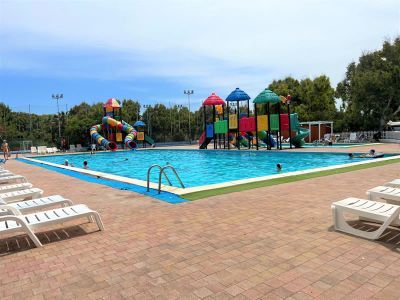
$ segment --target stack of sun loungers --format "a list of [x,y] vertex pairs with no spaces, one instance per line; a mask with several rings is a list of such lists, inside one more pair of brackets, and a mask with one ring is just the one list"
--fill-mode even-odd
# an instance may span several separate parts
[[100,230],[105,230],[99,214],[82,204],[74,205],[72,201],[59,195],[44,197],[41,189],[33,187],[31,183],[27,182],[26,178],[20,175],[13,174],[7,170],[1,168],[0,173],[0,235],[8,234],[18,232],[27,234],[32,240],[37,247],[42,247],[41,243],[34,232],[50,225],[60,224],[72,220],[80,218],[86,218],[91,222],[95,221]]
[[[368,199],[348,198],[331,204],[332,211],[335,230],[341,231],[363,237],[369,239],[378,239],[389,226],[400,226],[400,179],[396,179],[381,186],[378,186],[367,191]],[[345,214],[350,214],[358,216],[360,220],[381,224],[375,231],[364,230],[353,227],[345,220]]]

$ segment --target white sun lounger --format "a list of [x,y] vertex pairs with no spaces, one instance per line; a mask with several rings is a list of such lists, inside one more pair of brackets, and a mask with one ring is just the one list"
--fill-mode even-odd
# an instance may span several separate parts
[[[378,239],[389,225],[398,221],[400,212],[400,206],[391,204],[355,198],[348,198],[331,204],[332,209],[334,225],[335,230],[341,231],[362,237],[368,239]],[[372,220],[383,223],[376,231],[365,231],[354,228],[348,224],[344,217],[344,213],[350,213],[369,220]]]
[[400,188],[396,188],[385,186],[378,186],[374,188],[367,191],[367,193],[369,200],[376,201],[380,199],[382,199],[389,203],[397,205],[400,205]]
[[73,202],[70,200],[63,197],[59,195],[54,195],[52,196],[35,199],[25,201],[21,201],[12,203],[7,203],[4,201],[0,200],[0,214],[12,214],[12,209],[18,209],[22,213],[26,213],[30,211],[37,210],[41,210],[53,206],[59,206],[63,207],[68,206],[72,206]]
[[1,169],[0,172],[1,173],[11,173],[11,172],[5,169]]
[[32,188],[33,185],[30,183],[17,183],[19,184],[5,185],[6,186],[0,185],[0,193],[4,193],[21,190]]
[[42,245],[34,232],[38,229],[44,228],[50,225],[59,224],[79,218],[87,218],[90,222],[93,218],[95,220],[100,230],[105,230],[99,214],[97,212],[90,209],[85,205],[80,204],[78,205],[70,206],[41,212],[24,215],[20,214],[19,210],[12,208],[14,215],[0,216],[0,234],[7,234],[17,232],[25,232],[32,240],[37,247],[41,247]]
[[6,172],[4,172],[0,173],[0,177],[3,177],[14,176],[14,174],[8,171]]
[[4,202],[8,203],[30,199],[40,198],[43,194],[43,190],[36,188],[30,188],[28,189],[13,191],[9,192],[0,194],[0,200],[4,201]]
[[24,176],[18,175],[14,175],[12,176],[0,177],[0,184],[11,183],[18,183],[16,182],[22,183],[27,182],[27,180]]
[[392,181],[384,184],[386,186],[388,186],[396,188],[400,188],[400,179],[396,179]]

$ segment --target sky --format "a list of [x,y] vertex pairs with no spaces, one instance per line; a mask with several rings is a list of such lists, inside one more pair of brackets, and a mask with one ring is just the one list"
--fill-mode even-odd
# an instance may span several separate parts
[[56,101],[52,99],[51,94],[63,93],[64,97],[60,102],[60,109],[65,110],[84,101],[89,103],[104,102],[111,97],[119,99],[129,98],[137,100],[144,104],[162,103],[168,105],[179,104],[188,105],[188,100],[182,91],[186,89],[195,90],[191,100],[191,110],[197,109],[205,98],[213,92],[224,98],[238,86],[253,98],[274,80],[292,76],[298,79],[311,78],[324,74],[330,77],[333,86],[343,79],[348,63],[356,61],[363,52],[378,50],[385,39],[392,39],[400,34],[400,2],[396,0],[339,0],[335,1],[321,0],[167,0],[120,0],[109,1],[103,0],[35,0],[0,0],[0,102],[6,103],[15,111],[29,111],[40,114],[57,112]]

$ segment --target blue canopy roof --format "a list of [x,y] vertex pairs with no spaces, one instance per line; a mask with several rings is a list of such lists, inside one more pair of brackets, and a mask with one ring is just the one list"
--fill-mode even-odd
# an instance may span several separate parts
[[142,126],[146,126],[146,124],[142,121],[136,121],[133,126],[135,127]]
[[235,89],[235,90],[230,93],[226,99],[226,101],[240,101],[249,100],[250,98],[250,97],[247,93],[242,90],[238,88]]

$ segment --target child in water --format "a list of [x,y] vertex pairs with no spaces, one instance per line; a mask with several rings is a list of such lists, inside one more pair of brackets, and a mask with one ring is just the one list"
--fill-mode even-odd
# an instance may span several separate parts
[[71,162],[71,164],[67,161],[69,160],[65,160],[64,165],[67,166],[74,167],[74,166]]
[[83,168],[85,169],[89,169],[88,164],[89,163],[85,160],[83,163]]
[[276,166],[277,167],[277,171],[280,172],[282,170],[282,166],[279,162]]

